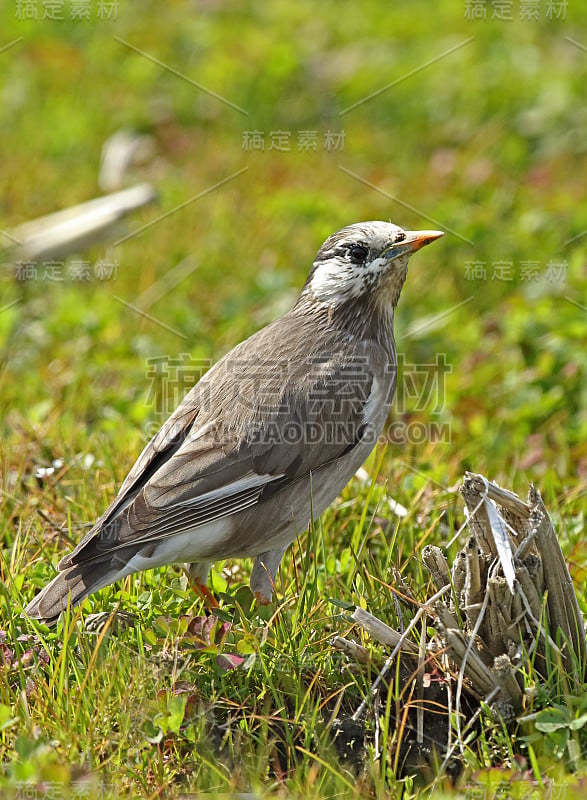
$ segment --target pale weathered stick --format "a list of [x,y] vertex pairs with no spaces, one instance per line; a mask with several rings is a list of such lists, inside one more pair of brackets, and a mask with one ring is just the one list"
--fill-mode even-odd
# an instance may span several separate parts
[[447,560],[442,551],[438,546],[428,545],[422,549],[422,561],[431,575],[438,589],[442,588],[450,583],[450,572],[448,566]]
[[478,656],[485,664],[488,667],[493,664],[493,657],[487,651],[481,638],[476,633],[467,633],[461,630],[457,619],[444,603],[437,603],[435,607],[437,618],[437,626],[441,634],[448,630],[461,631],[466,638],[468,643],[473,639],[472,646],[475,645],[475,650]]
[[469,637],[455,629],[447,629],[442,633],[447,645],[451,651],[453,661],[457,664],[464,664],[464,674],[470,680],[472,691],[481,699],[494,688],[499,686],[498,682],[493,675],[491,671],[484,663],[476,651],[469,649]]
[[452,580],[456,601],[460,603],[462,593],[464,589],[467,577],[467,568],[466,553],[462,549],[457,555],[452,568]]
[[489,597],[489,603],[487,624],[481,634],[489,651],[494,657],[504,652],[504,636],[511,623],[512,596],[505,580],[501,575],[493,574],[488,581],[487,590]]
[[[502,654],[495,659],[493,670],[495,676],[501,688],[501,698],[505,698],[512,703],[514,709],[520,706],[523,693],[521,688],[517,680],[514,668],[509,658],[506,654]],[[513,717],[513,708],[511,714]],[[502,706],[502,714],[504,710]]]
[[516,571],[516,577],[528,601],[534,617],[539,620],[542,613],[542,603],[541,598],[538,593],[537,587],[528,570],[524,564],[518,563]]
[[486,492],[482,477],[466,473],[464,481],[460,491],[465,501],[469,528],[480,544],[482,549],[494,556],[497,554],[491,531],[491,526],[487,513],[485,503]]
[[344,653],[350,658],[355,660],[362,664],[366,665],[370,663],[370,658],[368,650],[358,643],[336,635],[331,641],[331,645],[336,649]]
[[[549,516],[538,490],[531,486],[529,494],[529,500],[532,511],[533,530],[542,559],[545,588],[547,592],[547,602],[553,636],[558,626],[570,643],[584,668],[586,658],[585,629],[569,571]],[[568,667],[572,669],[572,660],[570,654],[566,654],[565,659]]]
[[403,653],[413,656],[418,656],[418,646],[411,641],[405,638],[405,634],[401,634],[397,631],[380,620],[376,617],[360,607],[356,607],[352,615],[353,620],[371,635],[373,639],[392,648],[399,647]]
[[426,635],[426,624],[424,620],[422,627],[418,659],[417,704],[417,727],[416,739],[417,743],[421,745],[424,741],[424,680],[426,653],[427,636]]
[[490,481],[485,482],[484,476],[475,473],[465,472],[465,481],[470,481],[470,485],[479,495],[484,494],[487,489],[487,496],[496,502],[501,506],[508,509],[517,516],[522,518],[529,519],[530,515],[530,507],[515,494],[498,486],[494,483]]
[[480,565],[479,561],[480,557],[480,549],[474,536],[469,539],[466,550],[467,566],[467,578],[464,593],[466,606],[477,604],[482,600],[482,596],[484,589],[481,584]]

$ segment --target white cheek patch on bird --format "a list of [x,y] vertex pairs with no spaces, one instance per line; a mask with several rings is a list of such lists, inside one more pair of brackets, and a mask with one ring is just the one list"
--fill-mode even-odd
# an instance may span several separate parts
[[339,258],[333,258],[328,262],[319,265],[310,281],[310,290],[318,301],[327,305],[334,305],[366,295],[375,289],[389,265],[385,258],[378,258],[364,265],[358,265],[347,262]]
[[351,275],[351,266],[341,258],[334,258],[322,264],[318,265],[312,278],[310,284],[310,290],[316,299],[327,304],[334,302],[340,297],[342,292],[346,292],[346,287]]

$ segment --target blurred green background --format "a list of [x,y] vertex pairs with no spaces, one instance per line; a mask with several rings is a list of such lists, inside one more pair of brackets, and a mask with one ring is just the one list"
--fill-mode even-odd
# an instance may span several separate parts
[[[21,223],[104,194],[98,182],[102,146],[122,129],[146,136],[147,150],[122,178],[121,187],[148,180],[156,188],[159,202],[130,217],[125,241],[91,248],[25,280],[5,252],[0,277],[2,580],[24,601],[52,575],[51,565],[80,534],[80,528],[105,509],[142,446],[173,405],[159,376],[153,384],[153,360],[184,355],[208,363],[292,305],[321,242],[338,227],[365,219],[389,219],[405,228],[445,228],[447,236],[414,258],[395,319],[403,376],[394,418],[394,439],[384,455],[381,476],[390,494],[414,513],[414,532],[405,547],[426,542],[430,514],[457,505],[453,490],[466,468],[482,473],[523,494],[533,479],[553,511],[576,579],[584,585],[586,555],[582,541],[586,473],[587,207],[587,7],[584,3],[413,1],[409,3],[266,2],[18,2],[3,0],[0,23],[0,245],[10,245],[10,231]],[[81,260],[89,267],[87,281],[71,277]],[[100,276],[100,262],[113,266]]]
[[[4,447],[21,447],[34,429],[43,431],[39,447],[66,457],[108,439],[127,442],[150,420],[146,359],[185,352],[211,361],[290,305],[322,240],[337,227],[362,219],[389,219],[407,228],[444,226],[453,233],[413,262],[398,314],[396,333],[407,364],[429,365],[442,353],[451,367],[442,398],[431,411],[413,407],[411,417],[450,425],[450,440],[439,444],[402,442],[397,451],[437,470],[436,477],[453,483],[467,467],[516,480],[558,475],[568,489],[585,476],[585,419],[581,412],[585,378],[587,208],[584,202],[587,146],[587,12],[580,3],[535,3],[535,19],[524,14],[524,4],[511,3],[510,19],[492,19],[501,4],[415,2],[387,8],[380,4],[188,2],[98,3],[56,3],[4,3],[0,54],[0,221],[3,229],[102,194],[98,182],[101,147],[116,130],[127,129],[151,136],[149,157],[125,176],[126,184],[149,179],[159,192],[159,205],[139,212],[127,227],[132,232],[202,192],[206,194],[119,245],[96,248],[79,256],[91,263],[90,280],[71,280],[71,260],[63,265],[62,280],[51,280],[39,264],[37,280],[20,280],[8,266],[2,270],[0,332]],[[183,334],[184,339],[132,311],[115,297],[132,304],[188,256],[195,271],[143,310]],[[99,279],[94,273],[100,259],[117,265],[113,279]],[[213,191],[214,185],[245,167],[247,171]],[[265,149],[249,149],[254,131]]]

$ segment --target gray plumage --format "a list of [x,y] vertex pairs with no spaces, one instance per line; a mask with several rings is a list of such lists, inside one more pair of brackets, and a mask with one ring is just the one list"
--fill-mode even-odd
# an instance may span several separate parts
[[191,576],[203,585],[211,562],[228,557],[256,556],[250,586],[261,601],[269,601],[282,554],[294,538],[333,501],[369,454],[383,428],[395,390],[396,358],[392,315],[404,283],[410,254],[443,234],[433,231],[407,232],[387,222],[367,222],[349,226],[329,237],[320,249],[296,305],[291,311],[234,348],[197,383],[140,455],[122,485],[117,497],[76,548],[59,562],[59,573],[26,608],[27,615],[52,623],[71,600],[73,606],[92,593],[135,571],[182,561],[192,563]]

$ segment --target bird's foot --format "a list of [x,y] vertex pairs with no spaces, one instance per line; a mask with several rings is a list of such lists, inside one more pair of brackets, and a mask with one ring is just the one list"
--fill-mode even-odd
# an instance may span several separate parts
[[250,586],[251,590],[259,605],[267,605],[271,604],[275,588],[275,580],[277,572],[286,548],[281,548],[272,551],[268,551],[257,556],[251,573]]
[[268,596],[264,593],[260,591],[255,591],[254,596],[256,600],[259,605],[266,606],[272,603],[272,595]]
[[211,591],[206,584],[202,584],[196,581],[192,581],[191,586],[194,591],[203,601],[208,610],[213,610],[219,608],[219,604]]

